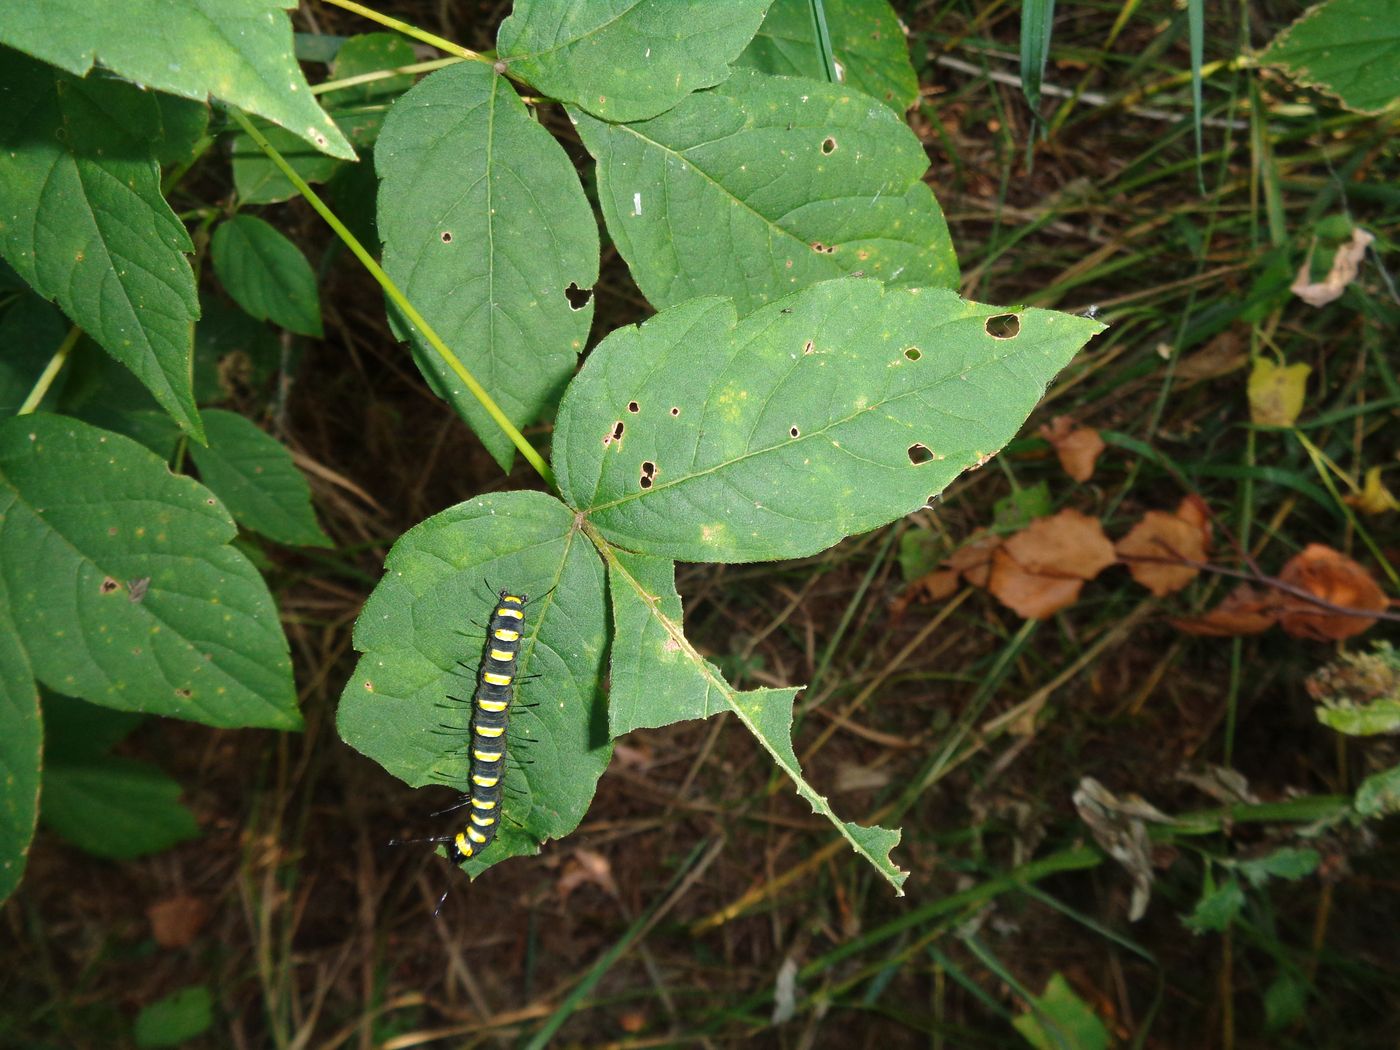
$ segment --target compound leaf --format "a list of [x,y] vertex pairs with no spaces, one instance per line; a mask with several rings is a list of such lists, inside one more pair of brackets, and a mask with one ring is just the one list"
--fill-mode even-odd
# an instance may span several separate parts
[[497,41],[499,57],[508,63],[512,75],[522,77],[542,93],[576,105],[602,119],[620,121],[644,119],[665,111],[690,92],[719,83],[729,75],[731,64],[753,37],[771,0],[727,0],[723,3],[678,4],[673,0],[517,0],[513,14],[500,25]]
[[217,226],[211,240],[211,259],[216,273],[231,297],[250,315],[259,320],[269,320],[293,332],[319,338],[322,334],[320,306],[315,274],[299,249],[278,230],[263,220],[249,215],[236,215]]
[[1400,96],[1400,0],[1332,0],[1316,5],[1276,37],[1258,60],[1263,64],[1279,67],[1300,84],[1321,90],[1339,99],[1346,108],[1365,114],[1376,115],[1395,105]]
[[[485,624],[500,587],[530,596],[518,663],[519,677],[507,740],[504,822],[491,848],[462,866],[473,876],[505,857],[536,854],[541,840],[565,836],[579,824],[611,755],[602,686],[607,635],[607,610],[601,562],[577,528],[574,514],[553,498],[540,493],[519,491],[477,498],[434,515],[399,537],[386,560],[385,573],[356,622],[354,641],[362,656],[341,700],[337,723],[342,739],[409,784],[465,784],[469,765],[467,732],[476,665],[482,654]],[[423,830],[436,834],[451,833],[455,823],[440,819]],[[460,737],[441,723],[462,727]]]
[[232,519],[210,492],[190,477],[173,475],[162,460],[132,440],[66,417],[36,414],[0,421],[0,573],[8,590],[9,612],[37,679],[54,690],[114,708],[163,714],[221,726],[300,727],[286,641],[265,582],[244,556],[229,545],[236,532]]
[[[381,181],[378,214],[386,271],[518,428],[532,422],[563,393],[591,327],[593,303],[572,308],[565,289],[590,289],[598,276],[599,250],[596,224],[573,165],[557,141],[531,117],[507,80],[481,63],[465,62],[427,77],[392,106],[374,154]],[[453,370],[406,323],[423,373],[473,428],[504,470],[513,462],[514,446]]]
[[792,707],[797,688],[737,691],[684,638],[679,597],[675,593],[673,566],[663,559],[626,554],[616,550],[607,552],[615,628],[611,665],[610,732],[615,736],[637,727],[662,725],[728,710],[753,734],[815,812],[831,822],[858,854],[872,864],[899,892],[906,877],[889,856],[901,837],[900,831],[841,821],[827,801],[803,777],[792,743]]
[[[202,439],[191,381],[192,329],[199,310],[194,277],[184,253],[194,249],[186,230],[162,198],[153,144],[165,133],[162,113],[153,95],[121,82],[97,77],[82,81],[13,52],[0,53],[0,252],[37,293],[56,301],[68,315],[148,387],[158,402],[191,434]],[[7,11],[28,7],[8,4]]]
[[28,0],[0,5],[0,41],[81,77],[98,63],[130,80],[168,93],[202,101],[214,96],[289,129],[327,153],[352,160],[355,152],[329,117],[317,106],[294,55],[291,23],[283,9],[296,5],[290,0],[155,0]]
[[707,297],[668,309],[640,326],[618,329],[593,350],[560,406],[552,455],[562,494],[610,541],[629,550],[688,561],[749,561],[806,556],[920,508],[964,470],[984,462],[1015,434],[1053,376],[1101,326],[1088,319],[1031,308],[1007,314],[940,289],[886,290],[873,281],[846,278],[817,285],[738,320],[731,302]]
[[203,483],[215,493],[240,525],[277,542],[290,545],[327,547],[333,545],[316,521],[307,481],[295,465],[289,449],[240,414],[212,408],[204,413],[208,447],[190,445],[190,452]]
[[944,217],[928,186],[920,180],[929,165],[922,144],[899,116],[865,95],[842,86],[740,70],[717,88],[693,94],[656,119],[613,125],[573,112],[583,142],[597,162],[599,196],[605,221],[642,292],[659,309],[699,295],[714,294],[732,297],[740,314],[817,282],[857,272],[896,286],[957,286],[957,265]]
[[[832,50],[842,83],[879,100],[901,115],[919,100],[918,77],[910,61],[905,31],[887,0],[843,0],[825,5],[825,14]],[[818,47],[810,0],[775,0],[757,33],[735,64],[772,74],[824,80],[826,76]]]

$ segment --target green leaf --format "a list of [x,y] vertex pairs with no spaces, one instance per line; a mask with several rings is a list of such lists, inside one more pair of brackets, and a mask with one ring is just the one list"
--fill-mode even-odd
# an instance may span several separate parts
[[1002,316],[1020,324],[1015,337],[995,338],[985,324],[997,308],[966,302],[947,290],[886,290],[873,281],[844,279],[815,286],[738,320],[729,301],[703,298],[666,310],[639,327],[620,328],[593,350],[560,406],[552,460],[566,503],[583,512],[608,540],[627,549],[688,561],[753,561],[806,556],[919,509],[965,469],[984,462],[1014,435],[1054,375],[1101,326],[1084,318],[1033,309]]
[[[368,146],[375,143],[390,102],[413,86],[413,74],[398,74],[337,90],[322,96],[337,123],[356,146]],[[336,53],[331,79],[340,80],[410,65],[417,61],[412,45],[403,37],[394,33],[372,33],[350,37]]]
[[180,990],[142,1008],[136,1019],[133,1036],[138,1047],[161,1047],[178,1045],[205,1033],[213,1025],[213,1003],[211,990],[205,985],[195,985]]
[[240,414],[212,408],[205,413],[208,448],[192,445],[189,450],[202,482],[216,494],[241,526],[286,545],[328,547],[334,545],[317,523],[306,479],[294,464],[290,450]]
[[[566,288],[590,289],[597,278],[599,254],[596,223],[572,163],[554,137],[533,120],[507,80],[481,63],[465,62],[432,74],[394,104],[374,153],[381,182],[378,217],[386,270],[518,428],[532,422],[558,399],[575,368],[592,323],[593,303],[573,309]],[[504,470],[513,460],[515,447],[443,360],[405,323],[412,335],[417,362],[435,388],[473,428]]]
[[249,215],[237,215],[216,227],[211,242],[211,258],[216,274],[236,303],[256,319],[270,321],[293,332],[319,338],[322,334],[320,306],[315,274],[299,249],[279,231],[263,220]]
[[1266,1031],[1278,1031],[1291,1025],[1304,1016],[1308,995],[1307,984],[1286,972],[1281,972],[1270,984],[1265,994]]
[[17,629],[11,618],[5,578],[0,574],[0,902],[4,901],[17,886],[22,876],[37,817],[42,753],[42,730],[39,696],[27,655],[19,641]]
[[1314,7],[1276,37],[1260,57],[1261,64],[1279,67],[1303,86],[1317,88],[1339,99],[1346,108],[1365,114],[1376,115],[1396,105],[1400,92],[1400,0],[1330,0]]
[[572,111],[585,146],[597,161],[599,198],[607,226],[644,295],[659,309],[705,293],[733,297],[740,314],[819,281],[858,272],[897,286],[956,286],[959,275],[945,221],[929,187],[920,180],[929,165],[922,144],[898,116],[865,95],[840,86],[740,70],[718,88],[694,94],[654,120],[612,125]]
[[1107,1050],[1110,1044],[1110,1034],[1093,1010],[1074,991],[1061,974],[1056,973],[1051,976],[1042,995],[1033,1000],[1031,1010],[1013,1019],[1012,1025],[1035,1050]]
[[204,102],[197,102],[162,93],[154,93],[154,98],[160,113],[161,131],[159,138],[153,143],[157,162],[163,166],[182,163],[193,158],[196,145],[208,134],[210,109]]
[[501,24],[497,37],[498,55],[509,64],[511,75],[523,78],[540,92],[578,106],[601,119],[632,122],[666,111],[693,90],[718,84],[729,75],[731,64],[753,37],[771,0],[727,0],[723,3],[676,4],[674,0],[516,0],[513,14]]
[[51,762],[83,763],[102,756],[146,720],[146,716],[135,712],[116,710],[48,691],[42,698],[45,760]]
[[142,0],[92,3],[87,0],[28,0],[0,5],[0,41],[77,75],[84,75],[97,63],[141,85],[199,101],[214,96],[289,129],[332,155],[353,160],[354,152],[328,116],[316,104],[293,53],[290,20],[282,9],[295,6],[292,0]]
[[196,397],[200,404],[222,401],[258,388],[280,368],[281,348],[274,333],[266,324],[251,317],[219,295],[207,293],[201,296],[201,316],[195,331],[194,385]]
[[1312,848],[1284,847],[1264,856],[1238,862],[1233,865],[1255,887],[1261,886],[1271,878],[1281,878],[1292,881],[1308,876],[1316,870],[1321,860],[1320,854]]
[[1224,932],[1233,922],[1242,910],[1245,900],[1243,891],[1237,881],[1232,878],[1205,893],[1198,901],[1191,915],[1184,919],[1185,925],[1193,932],[1199,934],[1207,931]]
[[[191,389],[192,325],[199,312],[194,277],[184,253],[194,249],[186,230],[161,196],[158,167],[150,144],[163,135],[161,111],[152,94],[100,76],[80,81],[13,52],[0,54],[0,252],[39,295],[56,300],[68,316],[139,377],[165,409],[196,438],[203,438]],[[4,10],[27,9],[29,5],[7,5]]]
[[[299,191],[251,138],[241,131],[233,136],[230,149],[234,184],[240,201],[245,204],[262,204],[286,201],[299,196]],[[347,166],[345,162],[317,150],[295,134],[266,121],[254,120],[254,124],[297,173],[308,183],[323,183]]]
[[1390,769],[1367,777],[1358,788],[1353,801],[1354,808],[1364,818],[1385,816],[1400,813],[1400,764]]
[[[518,686],[507,738],[504,823],[492,847],[463,866],[472,876],[506,857],[536,854],[541,840],[565,836],[579,824],[610,756],[602,682],[607,634],[607,613],[602,566],[568,509],[553,498],[537,492],[511,492],[477,498],[434,515],[399,537],[386,560],[385,573],[356,622],[354,642],[363,655],[342,697],[337,723],[342,739],[409,784],[466,783],[468,706],[442,708],[447,696],[470,699],[484,638],[483,629],[499,587],[530,595],[520,653]],[[443,835],[456,829],[461,818],[431,821],[432,802],[425,800],[421,831]],[[525,745],[530,764],[521,764],[522,736],[534,739]],[[460,737],[440,724],[461,725]]]
[[37,678],[54,690],[117,709],[149,711],[221,726],[256,725],[290,729],[300,727],[286,641],[264,581],[244,557],[226,545],[235,536],[235,525],[214,496],[191,478],[171,474],[164,462],[134,441],[69,418],[37,413],[0,422],[0,573],[10,580],[9,609]]
[[[376,139],[392,99],[413,85],[414,78],[411,74],[400,74],[327,93],[321,96],[332,118],[356,147],[370,147]],[[240,131],[232,139],[231,155],[235,187],[243,203],[272,203],[296,198],[300,192],[250,137]],[[331,79],[343,79],[414,63],[416,57],[409,42],[397,34],[375,33],[348,38],[336,53]],[[309,183],[321,183],[348,169],[370,167],[364,159],[353,165],[321,153],[290,132],[259,119],[254,123],[298,174]]]
[[901,831],[843,821],[804,777],[792,744],[792,707],[797,688],[737,691],[685,640],[680,600],[675,590],[673,565],[665,559],[608,551],[609,579],[614,618],[614,642],[610,666],[609,731],[615,737],[635,728],[666,725],[679,720],[707,717],[721,711],[730,711],[760,743],[815,812],[831,822],[858,854],[874,866],[900,894],[908,872],[900,871],[889,855],[900,840]]
[[935,533],[921,528],[910,528],[900,536],[897,558],[900,568],[900,576],[906,582],[911,582],[935,570],[947,552],[945,541]]
[[181,785],[158,768],[147,763],[119,757],[101,756],[80,763],[51,762],[44,768],[41,819],[44,825],[68,842],[93,855],[115,859],[129,859],[161,851],[200,835],[193,813],[180,803]]
[[[841,82],[882,102],[901,115],[919,100],[918,78],[910,61],[905,31],[887,0],[842,0],[825,4],[826,21]],[[811,0],[774,0],[756,36],[734,64],[772,74],[825,80],[811,10]]]

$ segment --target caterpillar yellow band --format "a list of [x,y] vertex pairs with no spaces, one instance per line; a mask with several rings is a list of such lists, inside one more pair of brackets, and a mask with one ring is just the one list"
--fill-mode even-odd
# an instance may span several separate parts
[[467,827],[466,832],[467,836],[474,842],[478,844],[485,844],[488,838],[472,827]]
[[475,785],[485,788],[494,787],[499,781],[500,777],[485,777],[477,774],[473,774],[471,779]]
[[[496,762],[502,757],[500,752],[487,752],[479,750],[473,750],[473,755],[478,761],[492,763]],[[485,787],[491,785],[481,785]]]
[[523,620],[523,614],[520,610],[514,609],[510,609],[502,607],[497,610],[496,615],[502,617],[507,617],[519,620]]
[[490,657],[498,661],[509,662],[514,659],[514,654],[510,652],[492,648],[489,652]]
[[493,636],[498,640],[508,642],[517,641],[520,637],[520,632],[514,630],[502,628],[495,631]]
[[508,706],[508,702],[504,701],[492,701],[484,699],[477,699],[477,706],[485,711],[494,713],[504,711]]
[[481,817],[472,813],[471,818],[472,823],[480,827],[489,827],[495,823],[495,819]]
[[482,674],[482,679],[485,683],[498,686],[506,686],[510,684],[512,680],[512,676],[487,672]]
[[474,730],[475,733],[483,737],[490,738],[496,738],[501,736],[504,731],[504,727],[477,726]]

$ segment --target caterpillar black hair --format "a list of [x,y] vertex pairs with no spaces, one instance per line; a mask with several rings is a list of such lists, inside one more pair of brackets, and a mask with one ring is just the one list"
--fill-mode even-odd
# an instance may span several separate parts
[[524,624],[524,608],[528,597],[502,590],[487,627],[485,647],[472,703],[470,781],[469,794],[470,815],[466,826],[452,840],[451,859],[458,864],[480,853],[494,840],[499,826],[505,759],[506,734],[516,674],[516,665]]

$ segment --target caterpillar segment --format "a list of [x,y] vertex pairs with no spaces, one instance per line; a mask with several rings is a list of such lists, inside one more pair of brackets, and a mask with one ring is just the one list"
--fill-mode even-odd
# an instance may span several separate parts
[[509,713],[517,671],[517,661],[524,624],[524,606],[528,597],[503,590],[487,627],[487,635],[472,704],[470,757],[469,820],[452,841],[451,851],[454,864],[480,854],[494,840],[499,826]]

